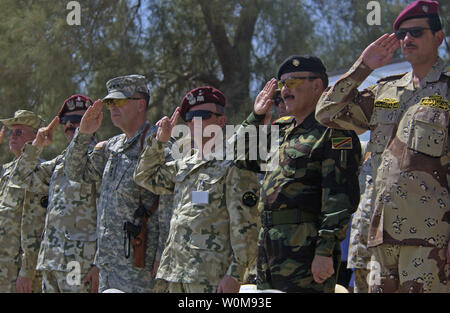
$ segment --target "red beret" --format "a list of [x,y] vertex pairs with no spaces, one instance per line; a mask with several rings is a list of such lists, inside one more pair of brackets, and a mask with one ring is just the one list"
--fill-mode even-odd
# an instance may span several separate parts
[[207,103],[215,103],[220,105],[224,107],[226,104],[226,99],[223,93],[217,89],[209,86],[205,86],[203,87],[199,87],[192,90],[187,93],[182,100],[181,105],[180,115],[185,121],[185,115],[188,110],[193,106],[202,104]]
[[415,1],[405,8],[399,15],[395,21],[393,25],[394,31],[397,31],[399,28],[401,23],[406,20],[414,18],[426,17],[430,15],[438,15],[439,4],[437,1],[423,0]]
[[76,94],[77,95],[73,95],[65,100],[59,112],[58,113],[58,117],[62,117],[65,113],[70,112],[81,110],[86,110],[89,106],[93,104],[93,103],[92,99],[87,96]]

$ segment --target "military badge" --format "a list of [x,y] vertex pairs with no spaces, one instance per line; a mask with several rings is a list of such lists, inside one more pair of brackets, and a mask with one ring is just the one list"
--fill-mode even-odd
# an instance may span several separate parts
[[40,199],[40,203],[43,208],[47,208],[48,204],[48,196],[45,196]]
[[300,61],[298,59],[294,59],[292,62],[292,64],[296,67],[298,67],[300,65]]
[[423,5],[422,8],[424,13],[427,13],[428,11],[428,6],[427,5]]
[[348,149],[352,149],[352,138],[350,137],[335,137],[337,138],[332,138],[332,148],[333,150]]
[[449,101],[445,99],[442,95],[431,95],[433,96],[426,97],[421,99],[420,104],[422,106],[432,107],[438,109],[445,110],[443,111],[448,111],[449,107]]
[[375,108],[386,109],[397,109],[400,107],[400,103],[399,100],[390,98],[383,98],[385,99],[376,100],[375,103]]
[[95,149],[97,149],[98,150],[103,148],[106,142],[107,141],[103,141],[98,143],[97,143],[94,148]]
[[244,193],[242,197],[242,201],[244,205],[251,207],[255,206],[258,200],[258,199],[255,193],[249,191],[245,193]]

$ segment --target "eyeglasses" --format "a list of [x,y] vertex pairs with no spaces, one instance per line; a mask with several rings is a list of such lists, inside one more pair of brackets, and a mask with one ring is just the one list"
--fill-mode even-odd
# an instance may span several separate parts
[[60,124],[64,125],[68,123],[70,120],[71,124],[80,124],[81,120],[83,116],[81,115],[65,115],[60,118]]
[[185,120],[188,122],[191,122],[194,117],[200,117],[204,119],[210,119],[213,114],[217,116],[221,116],[223,114],[220,114],[213,112],[205,110],[194,110],[196,111],[191,111],[187,112],[185,116]]
[[112,105],[116,107],[120,107],[124,105],[130,100],[144,100],[141,98],[129,98],[125,99],[107,99],[102,101],[105,103],[107,110]]
[[278,81],[278,87],[280,90],[285,86],[290,89],[296,87],[302,83],[306,80],[310,80],[317,79],[320,77],[314,76],[309,76],[305,77],[291,77],[284,80],[282,80]]
[[405,37],[408,32],[412,37],[417,38],[421,37],[423,34],[424,30],[431,30],[430,28],[418,27],[411,27],[413,28],[408,28],[398,29],[395,33],[397,39],[399,40],[403,40]]

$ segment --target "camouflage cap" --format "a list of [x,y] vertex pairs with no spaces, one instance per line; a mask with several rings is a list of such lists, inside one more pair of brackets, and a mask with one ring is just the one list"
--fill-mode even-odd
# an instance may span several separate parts
[[107,89],[108,93],[102,100],[111,99],[122,99],[131,98],[135,92],[139,92],[149,94],[148,89],[146,85],[146,80],[145,76],[139,75],[128,75],[114,78],[109,80],[106,84]]
[[6,119],[0,119],[0,123],[1,121],[5,126],[9,127],[20,124],[29,126],[36,130],[39,128],[44,126],[45,121],[38,115],[33,112],[26,110],[19,110],[14,113],[14,117]]

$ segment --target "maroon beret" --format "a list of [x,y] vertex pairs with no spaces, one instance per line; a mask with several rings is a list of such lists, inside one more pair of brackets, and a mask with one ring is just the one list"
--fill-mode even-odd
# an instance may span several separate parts
[[187,93],[182,100],[181,105],[180,115],[186,122],[185,117],[186,113],[191,107],[202,104],[207,103],[215,103],[220,105],[224,107],[226,104],[226,99],[223,93],[217,89],[209,86],[205,86],[203,87],[199,87],[192,90]]
[[394,31],[398,30],[402,22],[409,19],[416,18],[426,17],[430,15],[438,15],[439,4],[437,1],[425,0],[419,0],[415,1],[405,8],[399,15],[395,21],[393,25]]
[[82,110],[86,110],[87,108],[93,104],[93,103],[92,99],[87,96],[76,94],[77,95],[73,95],[65,100],[59,112],[58,113],[58,117],[62,117],[65,113],[70,112]]

